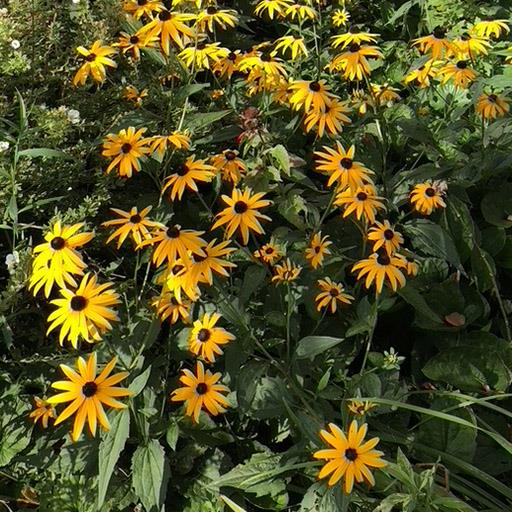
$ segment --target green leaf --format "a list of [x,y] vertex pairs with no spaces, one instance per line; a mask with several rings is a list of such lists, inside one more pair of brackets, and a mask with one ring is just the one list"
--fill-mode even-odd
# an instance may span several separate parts
[[503,248],[505,244],[506,240],[506,233],[504,228],[498,227],[489,227],[482,230],[481,233],[481,241],[480,246],[492,256],[496,256]]
[[170,448],[175,451],[178,439],[179,439],[179,426],[177,421],[173,418],[171,418],[170,424],[167,430],[166,435],[166,441]]
[[478,289],[483,292],[493,288],[495,281],[496,269],[494,261],[488,253],[479,247],[475,245],[471,254],[471,264]]
[[220,496],[221,499],[229,508],[231,510],[234,512],[247,512],[247,511],[238,505],[232,500],[226,496],[222,494]]
[[344,341],[345,339],[326,336],[308,336],[301,339],[297,344],[296,350],[295,352],[297,359],[302,359],[313,358],[317,355],[322,353]]
[[133,380],[129,385],[128,389],[132,392],[131,399],[141,393],[146,385],[148,380],[150,376],[152,367],[149,365],[144,372],[140,374],[136,377]]
[[31,441],[32,428],[27,427],[27,415],[29,407],[27,402],[18,397],[19,389],[16,385],[12,385],[1,397],[2,403],[2,413],[0,416],[0,467],[8,465],[15,456],[27,448]]
[[229,110],[225,110],[221,111],[204,113],[194,113],[187,116],[183,127],[192,131],[200,128],[203,129],[212,124],[220,120],[229,115],[233,111]]
[[409,285],[399,290],[398,294],[407,302],[419,313],[434,323],[442,325],[443,321],[437,313],[431,309],[427,302],[417,289],[410,285]]
[[135,491],[147,512],[159,512],[163,506],[165,500],[167,485],[170,475],[168,462],[166,461],[163,448],[157,440],[151,439],[148,444],[138,446],[132,458],[132,484]]
[[276,162],[278,165],[279,169],[287,175],[291,174],[290,173],[290,157],[286,148],[282,145],[279,144],[274,147],[268,152]]
[[58,158],[70,160],[74,158],[62,151],[48,148],[29,148],[31,149],[26,149],[19,151],[18,156],[22,157],[22,156],[30,158],[42,157],[47,158]]
[[264,284],[267,273],[266,269],[260,265],[250,265],[247,269],[244,275],[244,278],[239,297],[240,304],[243,306],[258,289]]
[[500,187],[487,193],[482,200],[481,207],[483,215],[486,221],[495,226],[504,227],[508,227],[512,226],[512,217],[510,220],[507,216],[512,215],[512,184],[502,183]]
[[500,252],[496,256],[496,262],[500,268],[512,269],[512,236],[507,236],[504,246]]
[[451,235],[461,259],[464,263],[470,256],[474,244],[475,230],[472,218],[469,210],[466,204],[455,196],[447,202],[447,206],[444,210],[442,215],[443,227]]
[[128,408],[116,413],[114,420],[112,422],[110,431],[104,435],[100,443],[98,457],[99,468],[98,469],[98,511],[103,506],[111,477],[115,466],[124,447],[129,434],[130,416]]
[[181,103],[185,101],[185,99],[207,88],[212,84],[209,83],[196,83],[192,84],[188,84],[178,88],[175,90],[174,99],[177,104]]

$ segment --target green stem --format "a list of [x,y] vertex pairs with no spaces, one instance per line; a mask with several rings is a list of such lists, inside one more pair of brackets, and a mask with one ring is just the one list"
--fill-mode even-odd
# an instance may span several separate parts
[[368,357],[373,339],[375,330],[377,324],[378,316],[378,309],[379,295],[376,295],[375,301],[373,305],[372,318],[372,322],[370,330],[368,334],[364,357],[362,364],[361,369],[359,373],[361,375],[363,374],[366,367]]

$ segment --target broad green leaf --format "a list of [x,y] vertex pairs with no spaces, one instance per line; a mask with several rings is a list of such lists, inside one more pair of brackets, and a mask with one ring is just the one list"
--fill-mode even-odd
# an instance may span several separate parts
[[486,221],[495,226],[504,227],[508,227],[512,226],[512,216],[509,220],[509,215],[512,215],[512,184],[502,183],[500,187],[487,193],[482,200],[481,207],[483,215]]
[[194,113],[186,116],[185,120],[184,127],[193,131],[200,128],[203,129],[229,115],[233,111],[229,110],[225,110],[221,111],[202,113]]
[[496,262],[500,268],[512,269],[512,236],[507,236],[505,243],[502,249],[496,256]]
[[427,302],[417,289],[410,285],[407,286],[399,290],[398,294],[407,302],[418,312],[427,318],[432,322],[436,324],[442,325],[443,322],[440,316],[434,311],[430,307]]
[[192,84],[188,84],[178,88],[174,92],[174,101],[179,104],[183,102],[187,98],[209,87],[212,84],[206,83],[194,83]]
[[132,484],[135,491],[147,512],[159,512],[164,504],[170,472],[168,463],[165,458],[164,451],[160,444],[156,439],[152,439],[145,445],[138,446],[132,458]]
[[140,394],[146,385],[151,373],[152,366],[150,364],[144,372],[135,377],[128,387],[132,394],[131,396],[132,398]]
[[475,245],[471,254],[471,264],[478,289],[483,292],[493,288],[495,281],[496,269],[494,261],[488,253],[479,247]]
[[32,148],[19,151],[18,156],[22,157],[34,158],[39,157],[50,158],[73,159],[72,155],[69,155],[62,151],[49,148]]
[[179,439],[179,426],[177,421],[173,418],[171,418],[169,426],[166,433],[166,439],[167,443],[172,450],[175,451],[178,439]]
[[244,275],[244,278],[239,297],[240,303],[243,306],[257,290],[264,284],[267,271],[264,266],[258,265],[252,265],[247,268]]
[[240,369],[237,381],[237,398],[239,406],[242,411],[249,411],[254,400],[259,382],[261,378],[266,372],[268,368],[266,364],[255,361],[250,361]]
[[103,435],[99,448],[98,459],[99,466],[98,471],[98,509],[101,509],[104,503],[110,480],[116,464],[128,438],[129,434],[130,416],[128,409],[124,409],[116,413],[109,432]]
[[281,171],[288,175],[290,174],[290,157],[286,149],[283,145],[279,144],[270,149],[269,153],[277,163],[280,170]]
[[491,226],[481,231],[481,241],[480,246],[492,256],[496,256],[503,248],[505,244],[506,240],[506,232],[504,228]]
[[442,221],[443,228],[451,235],[454,242],[462,262],[464,262],[470,257],[472,249],[474,245],[475,229],[470,212],[466,204],[455,196],[447,202],[447,207],[443,210]]
[[313,358],[317,355],[322,353],[344,341],[344,339],[326,336],[308,336],[301,339],[297,344],[296,350],[295,352],[297,359]]

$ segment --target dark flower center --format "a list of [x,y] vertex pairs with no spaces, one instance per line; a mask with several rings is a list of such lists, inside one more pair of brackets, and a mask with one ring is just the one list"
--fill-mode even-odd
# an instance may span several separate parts
[[121,152],[125,154],[126,154],[130,152],[132,148],[132,145],[128,143],[124,143],[121,147]]
[[85,397],[89,398],[95,395],[97,391],[98,387],[96,383],[92,381],[90,381],[85,383],[82,387],[82,392]]
[[203,41],[202,43],[197,44],[196,49],[200,51],[205,49],[206,45]]
[[170,18],[171,20],[171,13],[168,11],[161,11],[158,16],[161,21],[168,21]]
[[138,224],[142,219],[140,215],[139,214],[135,214],[131,216],[129,220],[132,224]]
[[321,249],[321,247],[320,246],[316,246],[314,247],[314,251],[316,254],[320,253]]
[[269,54],[264,54],[261,56],[261,60],[264,62],[269,62],[273,59],[272,58]]
[[309,89],[314,92],[316,92],[320,91],[321,87],[321,85],[316,81],[314,81],[309,84]]
[[463,60],[461,60],[456,63],[456,67],[459,69],[463,69],[467,68],[467,62]]
[[217,8],[214,6],[208,6],[206,10],[207,14],[212,15],[216,14],[217,12]]
[[393,230],[390,229],[386,229],[384,232],[384,238],[387,240],[392,240],[394,236],[394,234]]
[[232,61],[234,62],[236,60],[237,56],[235,52],[230,52],[227,58]]
[[76,295],[71,299],[70,304],[71,309],[75,311],[81,311],[86,308],[87,304],[87,300],[84,296]]
[[437,26],[433,31],[433,36],[438,39],[444,39],[444,38],[446,34],[446,30],[439,26]]
[[274,249],[270,247],[268,247],[265,251],[266,254],[269,255],[274,253]]
[[353,163],[352,159],[348,158],[343,158],[340,162],[341,166],[346,169],[351,169],[353,165]]
[[355,53],[359,51],[361,47],[360,46],[358,43],[352,43],[349,47],[349,51],[353,53]]
[[433,187],[429,187],[425,190],[425,194],[429,197],[434,197],[436,193],[435,194],[435,189]]
[[56,237],[51,240],[50,244],[53,250],[60,250],[64,248],[66,244],[65,240],[61,237]]
[[91,53],[85,57],[85,60],[89,62],[91,62],[95,60],[96,59],[96,55],[93,53]]
[[345,458],[352,462],[356,460],[358,456],[357,450],[352,448],[349,448],[345,450]]
[[173,266],[171,270],[174,275],[177,275],[180,271],[184,269],[184,266],[182,265],[177,264]]
[[349,33],[354,34],[356,34],[360,32],[359,28],[357,26],[353,25],[352,24],[349,28]]
[[234,206],[234,209],[237,214],[241,214],[245,213],[248,209],[248,204],[243,201],[237,201]]
[[236,155],[233,151],[229,151],[225,153],[225,156],[226,160],[231,161],[236,159]]
[[368,195],[364,192],[359,192],[356,197],[359,201],[365,201],[368,197]]
[[390,259],[388,255],[384,253],[381,253],[377,258],[377,262],[381,265],[382,265],[386,266],[390,264]]
[[335,288],[331,288],[329,292],[329,294],[333,297],[337,297],[339,294],[339,290]]
[[139,6],[143,6],[147,4],[147,0],[138,0],[137,2]]
[[185,176],[189,171],[188,165],[184,164],[180,165],[176,171],[176,173],[180,176]]
[[177,299],[173,296],[170,300],[170,303],[174,306],[179,306],[180,304]]
[[180,230],[177,225],[173,226],[172,226],[167,229],[166,232],[167,237],[172,239],[179,238],[180,234]]
[[495,103],[497,99],[497,96],[495,94],[491,94],[488,96],[488,100],[493,103]]
[[209,340],[211,335],[210,330],[205,328],[201,328],[197,335],[197,339],[201,342],[205,342]]
[[129,40],[131,44],[137,44],[139,41],[139,37],[135,35],[132,35]]
[[205,261],[207,258],[207,256],[202,256],[195,254],[193,256],[194,262],[199,263]]
[[204,383],[198,383],[196,387],[196,393],[200,395],[202,395],[206,394],[208,390],[208,386]]

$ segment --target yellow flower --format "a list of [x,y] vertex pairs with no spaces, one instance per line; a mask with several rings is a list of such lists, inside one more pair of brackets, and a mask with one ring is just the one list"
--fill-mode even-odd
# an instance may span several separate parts
[[283,263],[277,264],[274,268],[275,274],[272,278],[272,282],[278,284],[289,283],[297,279],[302,271],[302,267],[295,264],[291,262],[288,257]]
[[108,157],[114,157],[107,168],[105,173],[110,173],[114,168],[118,166],[119,177],[132,177],[133,172],[140,172],[140,160],[151,151],[147,146],[150,140],[143,137],[146,128],[142,128],[136,131],[134,127],[130,127],[127,129],[123,129],[117,134],[108,134],[103,141],[103,148],[102,155]]
[[305,118],[304,123],[305,132],[309,132],[315,127],[319,137],[323,137],[326,130],[331,135],[335,135],[341,133],[343,130],[343,126],[351,123],[351,119],[345,115],[352,110],[348,107],[348,103],[344,101],[339,101],[334,97],[322,112],[322,110],[311,109]]
[[441,59],[446,54],[450,54],[453,49],[453,43],[446,39],[446,30],[441,27],[436,27],[430,35],[417,38],[413,40],[413,46],[417,46],[419,50],[422,54],[429,53],[431,54],[431,60],[435,61]]
[[150,150],[152,154],[156,152],[161,161],[169,145],[173,146],[175,149],[182,150],[189,150],[191,142],[190,136],[186,133],[178,131],[175,131],[168,135],[155,136],[151,138],[151,146]]
[[375,404],[369,401],[350,400],[348,404],[348,408],[350,412],[354,415],[359,416],[363,416],[376,406]]
[[163,3],[159,0],[128,0],[123,3],[123,10],[134,17],[135,19],[139,19],[143,16],[150,16],[154,13],[161,12],[164,8]]
[[375,43],[379,34],[375,34],[366,32],[361,32],[355,27],[351,27],[347,33],[331,37],[331,45],[333,48],[337,48],[341,46],[341,49],[344,49],[353,44],[360,45],[367,43]]
[[369,288],[375,281],[376,291],[379,295],[383,288],[384,282],[395,291],[406,284],[406,279],[403,273],[400,269],[405,267],[404,257],[397,255],[389,255],[386,253],[382,252],[372,254],[367,258],[360,261],[352,267],[352,272],[360,271],[357,277],[360,281],[366,274],[365,287]]
[[323,265],[323,260],[325,256],[331,254],[331,252],[328,247],[333,243],[327,239],[329,238],[326,234],[323,238],[321,232],[319,232],[314,234],[312,238],[309,246],[306,250],[305,257],[310,262],[311,266],[315,269]]
[[417,275],[419,270],[419,266],[412,256],[405,255],[405,264],[404,269],[405,269],[408,276],[415,276]]
[[234,340],[235,336],[224,329],[215,326],[221,317],[217,312],[212,314],[204,314],[202,318],[195,321],[189,337],[189,350],[198,357],[202,357],[206,362],[211,363],[215,362],[216,355],[221,355],[223,352],[219,345],[224,345]]
[[416,185],[410,195],[410,201],[415,210],[425,215],[430,215],[434,209],[447,207],[443,197],[445,192],[443,186],[438,182],[432,182],[428,181]]
[[470,59],[474,60],[475,56],[488,54],[488,50],[491,46],[490,42],[487,39],[466,33],[462,36],[453,41],[454,54],[465,54],[469,55]]
[[96,276],[87,273],[82,279],[78,288],[74,291],[64,288],[59,291],[63,298],[54,299],[50,302],[58,308],[48,316],[49,325],[47,334],[60,325],[59,342],[62,346],[65,340],[70,341],[76,350],[79,337],[90,343],[98,342],[105,331],[112,329],[111,321],[118,321],[120,317],[109,307],[120,303],[119,295],[110,289],[112,283],[97,284]]
[[114,47],[120,48],[123,54],[130,53],[133,59],[136,61],[140,60],[140,50],[144,48],[154,48],[158,43],[158,38],[154,35],[150,37],[143,36],[138,33],[132,34],[121,32],[117,43],[113,44]]
[[316,281],[322,291],[315,297],[316,307],[317,305],[317,312],[324,308],[329,308],[333,315],[336,311],[339,302],[340,305],[347,304],[351,304],[354,299],[352,295],[345,293],[345,290],[342,284],[334,282],[328,277]]
[[178,58],[182,60],[189,69],[197,71],[207,69],[212,69],[212,66],[222,58],[227,57],[230,53],[228,49],[219,47],[220,43],[219,42],[213,43],[207,43],[201,42],[196,45],[186,48],[178,54]]
[[353,145],[346,151],[341,142],[336,142],[337,148],[335,149],[323,146],[324,152],[316,150],[315,154],[318,158],[315,170],[329,175],[328,186],[332,185],[336,182],[338,187],[343,189],[347,187],[355,189],[362,186],[366,183],[371,181],[371,176],[375,173],[365,167],[362,163],[354,161],[355,151],[355,146]]
[[375,98],[377,105],[382,106],[391,106],[395,102],[401,99],[397,89],[393,87],[388,85],[387,83],[382,85],[371,83],[371,89]]
[[238,65],[242,57],[242,56],[239,50],[232,51],[226,56],[219,58],[219,60],[214,63],[213,68],[213,72],[220,77],[230,79],[234,72],[238,70]]
[[338,28],[347,24],[347,23],[350,19],[350,15],[348,11],[344,8],[340,9],[336,9],[336,10],[332,12],[331,16],[333,25]]
[[185,300],[181,301],[170,291],[164,291],[160,296],[153,299],[152,304],[157,310],[157,312],[162,322],[168,319],[172,326],[180,320],[188,324],[190,320],[190,301]]
[[285,12],[284,16],[291,20],[295,20],[296,16],[299,21],[307,20],[306,19],[312,20],[316,20],[318,16],[318,12],[311,7],[304,5],[295,4],[288,6]]
[[265,263],[272,265],[281,258],[284,254],[283,248],[271,239],[271,241],[260,248],[254,251],[254,256]]
[[398,232],[394,230],[388,220],[386,220],[382,223],[377,221],[374,226],[369,229],[368,240],[374,241],[373,250],[376,253],[382,246],[389,255],[396,253],[404,242],[403,236]]
[[75,418],[71,436],[75,442],[80,438],[86,421],[92,436],[96,436],[97,422],[106,431],[110,430],[110,424],[102,404],[117,409],[127,408],[125,404],[120,402],[115,398],[130,396],[131,392],[124,388],[114,386],[128,376],[128,372],[121,372],[110,376],[118,358],[114,357],[105,367],[97,377],[97,362],[96,353],[94,352],[89,355],[87,362],[80,356],[77,360],[78,373],[68,366],[61,364],[60,368],[69,380],[53,382],[52,387],[65,392],[53,396],[48,399],[48,403],[55,404],[71,402],[60,414],[55,422],[56,426],[74,414]]
[[326,85],[324,80],[314,81],[309,81],[299,80],[297,81],[293,81],[289,86],[290,93],[289,102],[296,111],[302,108],[307,112],[312,109],[318,111],[325,111],[327,107],[336,96],[330,92],[330,87]]
[[429,60],[424,64],[417,68],[413,69],[407,73],[403,80],[405,84],[413,83],[420,88],[426,88],[430,86],[430,79],[436,77],[439,71],[438,66],[442,63],[439,61]]
[[199,32],[204,32],[207,30],[213,33],[215,25],[225,30],[229,27],[235,27],[237,20],[236,11],[229,9],[220,9],[216,6],[210,5],[197,14],[196,26]]
[[283,56],[285,56],[287,50],[291,52],[291,60],[294,61],[301,56],[308,57],[308,51],[304,42],[304,38],[296,38],[293,36],[284,36],[275,40],[275,45],[271,55],[276,56],[280,50]]
[[360,483],[364,481],[371,486],[375,485],[375,480],[369,468],[381,468],[386,466],[386,462],[381,459],[383,453],[374,449],[380,439],[376,437],[362,444],[367,433],[367,423],[358,428],[357,420],[353,420],[349,427],[348,436],[335,424],[329,423],[330,432],[325,430],[320,430],[320,436],[331,448],[317,451],[312,455],[318,459],[324,459],[326,463],[318,474],[318,478],[321,479],[331,475],[328,481],[328,486],[334,486],[340,479],[344,477],[343,490],[348,495],[353,489],[354,480]]
[[249,234],[251,230],[261,235],[265,232],[258,219],[272,221],[269,217],[260,213],[258,210],[270,205],[271,201],[263,199],[265,193],[257,193],[253,194],[250,188],[240,190],[234,187],[231,197],[222,194],[222,199],[228,206],[217,215],[217,219],[211,229],[213,230],[227,223],[227,228],[225,234],[225,238],[232,238],[235,232],[239,230],[242,236],[243,244],[247,245],[249,238]]
[[148,96],[148,92],[146,88],[139,92],[137,88],[131,85],[125,87],[123,93],[123,97],[125,100],[133,102],[135,106],[140,107],[144,98]]
[[106,78],[106,67],[116,68],[117,64],[110,58],[108,56],[116,53],[115,49],[109,46],[101,46],[101,41],[97,40],[93,44],[90,50],[89,50],[82,46],[77,47],[77,52],[81,54],[85,59],[86,62],[78,69],[73,79],[73,86],[84,85],[88,77],[91,76],[93,80],[99,83],[103,83]]
[[249,73],[247,80],[249,83],[260,80],[269,80],[273,83],[282,77],[286,77],[287,73],[282,60],[263,53],[259,51],[253,51],[243,56],[242,56],[238,64],[238,70],[243,73]]
[[158,223],[146,219],[146,216],[153,207],[149,206],[138,212],[137,207],[132,207],[129,212],[114,208],[109,208],[121,218],[103,222],[101,226],[120,226],[111,234],[106,243],[118,238],[117,249],[119,249],[129,235],[137,247],[144,239],[152,238],[148,228],[158,227]]
[[227,182],[237,185],[247,170],[245,163],[238,157],[238,151],[228,149],[217,155],[211,157],[211,164],[217,171],[221,173],[222,179]]
[[183,291],[190,301],[194,302],[198,300],[201,294],[198,285],[200,275],[196,275],[195,279],[191,279],[190,270],[195,257],[202,258],[193,254],[188,259],[187,266],[180,260],[176,260],[168,265],[164,271],[157,278],[157,284],[163,284],[162,294],[168,291],[181,303],[183,302],[182,295]]
[[328,66],[331,71],[333,70],[342,72],[345,79],[352,80],[363,80],[364,76],[368,77],[371,73],[368,58],[382,59],[383,55],[376,46],[362,46],[357,43],[352,43],[347,47],[345,52],[336,56]]
[[441,83],[444,84],[451,80],[454,82],[454,86],[458,88],[467,89],[473,80],[476,78],[477,74],[474,70],[468,67],[468,61],[463,58],[459,58],[459,59],[442,67],[439,71],[437,76],[441,78]]
[[182,387],[173,391],[171,395],[171,401],[181,401],[186,403],[186,409],[185,414],[191,417],[196,424],[199,420],[199,416],[201,409],[205,409],[214,416],[224,413],[229,404],[224,395],[230,392],[228,387],[217,383],[222,377],[220,372],[213,374],[208,370],[205,371],[202,363],[197,360],[195,376],[189,369],[184,369],[180,381],[183,385]]
[[367,222],[371,224],[375,223],[375,216],[378,210],[385,209],[382,198],[377,196],[374,185],[368,184],[354,189],[350,188],[337,194],[334,204],[338,206],[344,206],[345,210],[343,214],[343,218],[347,217],[354,212],[358,220],[364,217]]
[[49,419],[56,419],[56,412],[54,407],[47,401],[41,399],[37,397],[34,397],[34,410],[28,416],[33,419],[35,425],[40,419],[42,426],[45,430],[48,426]]
[[508,113],[510,108],[508,99],[502,96],[495,94],[481,94],[478,99],[475,108],[476,112],[484,119],[488,121],[504,116]]
[[475,34],[480,37],[489,38],[492,36],[499,38],[502,34],[511,32],[506,20],[485,20],[477,23],[472,27],[471,32]]
[[258,16],[261,16],[263,12],[267,12],[269,18],[272,20],[274,19],[274,15],[280,16],[284,16],[285,10],[292,4],[291,0],[262,0],[256,5],[254,13]]
[[28,289],[34,288],[34,296],[44,285],[44,294],[48,298],[55,282],[61,288],[66,288],[66,283],[76,287],[76,282],[71,274],[82,275],[86,266],[80,254],[76,249],[88,243],[94,236],[92,232],[78,233],[85,223],[80,223],[69,226],[62,226],[58,220],[44,237],[46,241],[36,246],[32,252],[36,255],[32,263],[32,270]]

